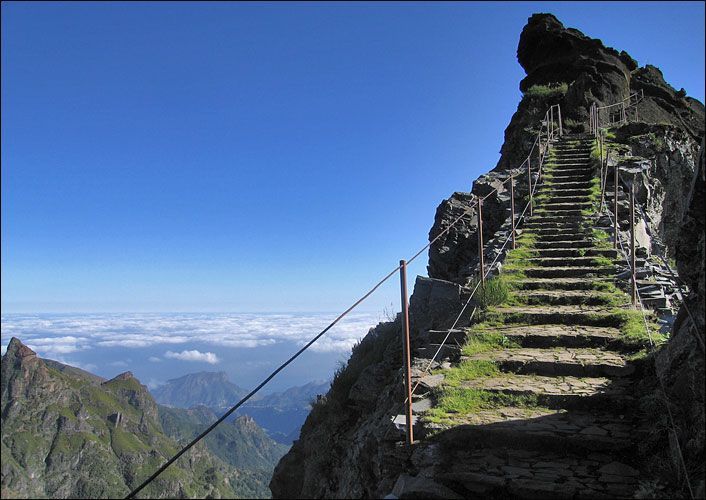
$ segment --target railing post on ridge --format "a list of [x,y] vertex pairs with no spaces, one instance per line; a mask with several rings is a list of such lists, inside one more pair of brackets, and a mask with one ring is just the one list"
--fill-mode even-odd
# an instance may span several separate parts
[[405,386],[407,399],[406,404],[406,437],[407,445],[410,446],[414,442],[413,433],[412,401],[411,378],[410,332],[409,325],[409,311],[407,297],[406,260],[400,260],[400,277],[402,317],[403,355],[403,362],[405,370]]
[[484,260],[483,243],[483,235],[482,212],[482,198],[478,195],[478,205],[477,203],[478,211],[478,251],[480,267],[481,283],[483,287],[485,284]]
[[633,180],[630,186],[630,221],[631,243],[631,271],[632,277],[631,281],[632,303],[633,307],[637,305],[637,296],[636,273],[635,235],[634,218],[635,205],[634,200],[634,175]]
[[562,122],[560,105],[557,105],[558,116],[559,132],[559,136],[562,137],[563,135],[563,127]]
[[514,193],[514,178],[512,174],[510,176],[511,205],[511,216],[512,230],[511,234],[512,240],[512,248],[515,249],[516,247],[516,243],[515,216]]
[[[533,201],[532,190],[531,167],[531,161],[529,155],[527,159],[528,171],[528,177],[529,199],[529,215],[532,216],[533,214]],[[540,149],[541,151],[541,147],[540,145]]]
[[618,199],[618,188],[619,168],[617,164],[614,169],[614,247],[616,251],[618,248]]

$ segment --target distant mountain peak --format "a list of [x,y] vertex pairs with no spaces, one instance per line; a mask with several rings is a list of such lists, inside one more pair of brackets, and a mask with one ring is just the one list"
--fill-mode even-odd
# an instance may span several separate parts
[[25,345],[16,337],[12,337],[8,345],[6,353],[7,359],[20,359],[33,357],[36,358],[36,353],[31,349]]

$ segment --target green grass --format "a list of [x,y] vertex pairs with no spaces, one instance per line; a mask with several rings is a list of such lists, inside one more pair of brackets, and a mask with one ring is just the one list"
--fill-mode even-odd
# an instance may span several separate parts
[[452,388],[459,387],[462,382],[470,380],[474,380],[482,378],[496,376],[500,374],[499,370],[494,362],[485,360],[465,360],[456,366],[446,370],[442,370],[444,377],[444,386]]
[[620,318],[620,324],[619,329],[621,334],[626,341],[639,345],[649,344],[650,334],[655,344],[659,345],[663,343],[667,340],[667,336],[659,332],[659,326],[652,318],[651,313],[647,317],[647,329],[646,329],[642,311],[635,309],[624,309],[616,308],[611,311]]
[[491,306],[503,304],[509,299],[509,286],[504,276],[498,276],[487,280],[484,285],[479,285],[477,281],[471,282],[469,286],[473,289],[478,285],[478,287],[474,296],[475,301],[476,301],[481,309],[486,309]]
[[483,409],[487,409],[510,406],[524,408],[539,407],[536,395],[518,395],[492,392],[480,389],[462,388],[452,388],[443,392],[440,396],[435,407],[427,412],[424,419],[432,422],[442,424],[453,424],[456,415],[463,415],[476,412]]
[[490,325],[481,323],[478,327],[474,327],[470,334],[466,343],[462,349],[462,354],[468,356],[496,349],[518,347],[518,345],[500,333],[493,331]]
[[608,257],[600,255],[592,257],[593,262],[596,266],[600,266],[605,267],[614,265],[614,260]]
[[568,89],[568,83],[562,83],[557,86],[539,85],[534,85],[529,88],[524,94],[525,97],[538,97],[542,98],[563,97],[567,93]]

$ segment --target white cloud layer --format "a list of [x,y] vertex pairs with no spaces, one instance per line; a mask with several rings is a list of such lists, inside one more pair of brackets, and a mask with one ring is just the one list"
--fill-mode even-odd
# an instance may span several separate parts
[[181,352],[177,352],[167,351],[164,355],[165,358],[176,359],[186,361],[205,362],[211,364],[216,364],[220,362],[219,358],[213,352],[201,352],[197,350],[186,350]]
[[[64,355],[99,348],[140,348],[160,346],[170,347],[175,359],[185,359],[190,356],[195,360],[217,363],[202,357],[209,354],[191,350],[196,343],[212,345],[215,352],[220,348],[248,349],[289,342],[302,346],[329,324],[336,314],[247,314],[243,313],[163,314],[152,313],[124,314],[3,314],[1,320],[1,332],[2,345],[6,346],[12,336],[19,337],[23,342],[42,356],[58,358]],[[346,352],[376,324],[383,319],[381,314],[369,313],[355,313],[345,318],[314,344],[311,349],[318,352]]]

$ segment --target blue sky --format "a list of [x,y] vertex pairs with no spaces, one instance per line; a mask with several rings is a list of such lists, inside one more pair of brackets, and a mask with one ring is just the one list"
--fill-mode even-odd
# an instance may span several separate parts
[[[524,74],[516,59],[517,40],[531,13],[552,11],[562,22],[631,55],[641,64],[659,65],[669,83],[704,101],[704,3],[601,3],[297,4],[187,3],[2,3],[2,305],[3,311],[336,311],[346,307],[380,276],[425,244],[437,204],[454,191],[468,190],[474,178],[495,166],[505,130],[521,96],[517,85]],[[398,308],[397,283],[392,283],[365,305],[364,309]],[[409,269],[411,274],[425,274],[426,256]]]

